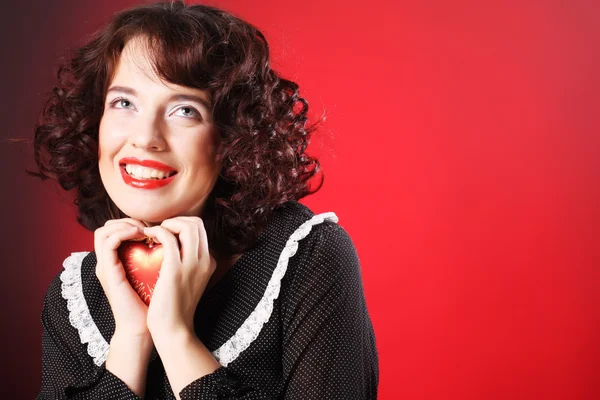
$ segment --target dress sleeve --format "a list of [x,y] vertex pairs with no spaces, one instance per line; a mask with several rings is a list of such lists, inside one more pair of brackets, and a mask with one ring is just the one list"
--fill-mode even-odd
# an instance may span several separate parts
[[291,279],[291,285],[283,307],[284,351],[283,365],[285,396],[287,400],[308,400],[341,398],[349,400],[376,399],[379,375],[375,335],[365,301],[359,258],[354,245],[344,228],[335,223],[325,222],[317,228],[317,234],[307,243],[306,260],[300,259]]
[[197,400],[230,399],[259,400],[273,399],[271,397],[259,389],[244,385],[242,381],[232,374],[232,373],[227,367],[221,366],[212,373],[204,376],[191,383],[180,391],[179,395],[182,400]]
[[[315,400],[339,398],[349,400],[365,400],[376,399],[379,378],[378,361],[374,332],[366,306],[358,256],[352,241],[344,229],[335,223],[326,222],[315,227],[314,232],[301,242],[304,250],[298,251],[295,270],[286,278],[286,294],[281,296],[283,332],[283,375],[282,398],[286,400]],[[180,392],[181,400],[204,399],[271,399],[255,388],[246,387],[225,367],[219,367],[216,371],[193,382]]]
[[69,318],[65,300],[60,295],[60,280],[58,275],[50,285],[45,297],[41,316],[42,332],[42,381],[41,388],[36,398],[37,400],[74,399],[97,399],[142,400],[135,393],[130,390],[124,382],[105,368],[105,362],[100,366],[95,365],[91,357],[87,354],[85,346],[80,343],[77,331],[69,325]]

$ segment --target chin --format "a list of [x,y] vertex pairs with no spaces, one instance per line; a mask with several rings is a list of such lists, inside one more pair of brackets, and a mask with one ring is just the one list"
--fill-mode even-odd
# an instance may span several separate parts
[[174,217],[179,214],[173,209],[146,209],[146,207],[125,207],[120,209],[131,218],[142,221],[154,224],[159,224],[166,219]]

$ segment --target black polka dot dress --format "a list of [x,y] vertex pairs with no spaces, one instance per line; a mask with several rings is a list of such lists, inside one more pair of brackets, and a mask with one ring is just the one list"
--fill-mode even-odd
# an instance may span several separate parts
[[[297,400],[326,399],[331,400],[376,399],[379,373],[375,337],[365,302],[358,256],[350,237],[338,223],[334,213],[313,214],[306,206],[291,200],[278,208],[256,244],[245,252],[217,284],[203,294],[196,311],[194,322],[197,336],[221,364],[217,370],[192,382],[178,393],[181,399],[280,399]],[[51,283],[45,297],[42,314],[42,387],[36,399],[141,399],[122,381],[105,368],[105,363],[115,326],[110,306],[95,273],[96,256],[93,252],[72,253],[64,262],[64,268]],[[148,366],[145,399],[176,399],[155,348]]]

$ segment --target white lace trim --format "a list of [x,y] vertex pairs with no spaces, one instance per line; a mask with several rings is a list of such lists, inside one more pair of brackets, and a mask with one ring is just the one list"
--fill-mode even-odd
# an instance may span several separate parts
[[81,269],[82,261],[89,252],[76,252],[67,257],[63,263],[64,270],[60,276],[62,282],[61,289],[63,298],[67,300],[67,307],[69,311],[69,323],[78,330],[80,338],[82,344],[88,343],[88,354],[94,359],[94,363],[99,366],[105,361],[108,355],[109,345],[100,332],[92,318],[83,294],[81,275]]
[[273,302],[278,296],[280,291],[281,281],[286,272],[288,264],[289,258],[296,254],[298,247],[298,242],[309,234],[313,226],[321,223],[325,220],[329,220],[337,223],[339,218],[332,212],[328,212],[313,216],[312,218],[301,225],[289,238],[279,258],[277,265],[272,275],[262,298],[256,307],[232,337],[219,348],[212,352],[215,358],[219,361],[221,365],[226,366],[237,358],[258,336],[263,326],[270,318],[273,308]]
[[[299,227],[289,238],[282,252],[262,298],[256,307],[232,337],[212,353],[222,366],[226,366],[237,358],[258,336],[264,324],[269,320],[272,313],[274,300],[278,298],[282,279],[286,272],[290,257],[296,254],[298,247],[298,241],[306,237],[311,231],[313,226],[320,224],[327,220],[338,223],[338,218],[332,211],[314,216]],[[64,270],[61,274],[62,289],[62,297],[68,300],[69,320],[72,326],[78,330],[80,338],[82,344],[88,343],[88,353],[94,360],[95,364],[99,366],[107,360],[109,345],[101,334],[92,318],[83,294],[81,276],[81,264],[88,252],[79,252],[71,254],[63,263]]]

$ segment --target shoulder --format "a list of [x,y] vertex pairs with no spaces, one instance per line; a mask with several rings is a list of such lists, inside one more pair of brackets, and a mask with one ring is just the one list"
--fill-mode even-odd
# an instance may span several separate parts
[[[314,214],[289,237],[288,244],[281,257],[286,257],[285,253],[291,247],[294,253],[289,263],[289,267],[283,283],[284,290],[288,296],[298,292],[331,290],[332,286],[344,291],[352,287],[357,288],[362,286],[359,254],[355,245],[347,230],[340,224],[337,215],[333,212]],[[294,239],[298,239],[296,244]]]
[[368,328],[365,300],[360,261],[356,247],[347,230],[336,219],[325,219],[320,224],[315,224],[305,238],[298,242],[296,254],[290,260],[287,273],[282,280],[280,302],[284,335],[292,335],[297,331],[312,338],[323,325],[331,322],[347,328],[348,331],[354,332],[359,326]]
[[[94,252],[76,252],[65,258],[62,271],[56,275],[49,286],[45,296],[43,309],[41,318],[44,325],[52,330],[54,334],[64,336],[67,342],[76,343],[78,352],[90,354],[96,365],[100,365],[107,355],[108,349],[108,344],[99,330],[93,318],[89,307],[90,289],[96,282],[99,287],[95,273],[96,258]],[[91,298],[99,297],[97,294]],[[83,292],[87,292],[87,296]]]
[[61,314],[68,314],[68,300],[76,297],[81,288],[82,284],[81,273],[83,260],[91,253],[88,252],[76,252],[65,258],[63,262],[63,269],[55,275],[47,289],[44,300],[44,311],[48,308]]
[[59,346],[67,357],[80,361],[85,359],[85,348],[81,346],[79,332],[71,326],[72,315],[78,311],[81,303],[76,295],[77,291],[81,286],[81,280],[76,278],[80,256],[75,253],[63,260],[63,269],[55,275],[48,287],[45,294],[41,315],[41,319],[44,335],[50,338],[54,345]]
[[318,251],[313,257],[315,261],[326,262],[337,265],[350,263],[354,264],[359,262],[358,252],[354,243],[346,229],[338,223],[330,220],[328,220],[316,228],[316,231],[312,239]]
[[349,235],[342,226],[338,224],[339,219],[333,211],[324,212],[316,214],[308,207],[296,201],[290,201],[285,203],[276,210],[273,219],[273,225],[279,225],[280,228],[284,226],[286,227],[285,231],[288,242],[311,242],[321,240],[339,242],[351,242]]
[[50,283],[46,291],[44,298],[42,313],[42,323],[51,316],[55,316],[58,314],[68,314],[66,307],[66,303],[62,296],[61,288],[62,284],[61,279],[61,275],[63,271],[62,270],[57,274],[56,274]]
[[281,224],[286,224],[288,228],[286,232],[287,243],[282,256],[286,256],[285,252],[300,253],[299,257],[306,256],[314,263],[331,261],[341,256],[346,262],[348,258],[359,259],[353,242],[348,233],[339,222],[339,218],[334,211],[323,212],[315,214],[309,207],[295,201],[288,202],[278,211],[281,216],[286,214],[287,218],[279,218]]
[[[288,258],[295,254],[297,243],[304,241],[314,227],[328,220],[336,222],[338,217],[332,212],[322,213],[317,215],[308,207],[296,201],[289,201],[280,205],[274,210],[269,218],[269,222],[262,231],[257,241],[252,247],[258,251],[265,254],[271,259],[276,259]],[[275,267],[274,262],[272,267]]]
[[334,211],[323,212],[315,214],[311,209],[306,206],[296,202],[289,202],[288,208],[292,214],[299,216],[303,221],[290,236],[288,242],[293,241],[298,241],[300,246],[297,252],[302,253],[313,263],[324,263],[335,269],[335,265],[343,264],[348,261],[358,262],[358,256],[356,248],[349,234]]

